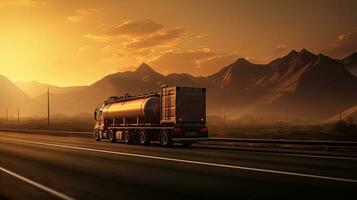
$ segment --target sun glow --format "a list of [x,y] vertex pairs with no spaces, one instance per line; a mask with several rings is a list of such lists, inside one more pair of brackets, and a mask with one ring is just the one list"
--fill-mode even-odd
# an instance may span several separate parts
[[[346,24],[353,24],[356,13],[348,3],[342,5],[335,2],[318,13],[311,9],[315,3],[305,4],[294,2],[281,5],[289,15],[282,19],[279,8],[268,2],[262,4],[257,2],[229,1],[217,5],[214,1],[203,1],[185,2],[173,0],[169,2],[159,0],[155,3],[144,1],[90,1],[80,0],[76,1],[18,0],[0,0],[0,74],[14,80],[30,81],[34,80],[61,86],[80,85],[88,85],[109,74],[120,71],[133,70],[143,62],[147,63],[160,73],[188,73],[196,76],[212,74],[241,57],[249,57],[252,62],[263,63],[284,55],[291,50],[306,48],[316,52],[323,52],[323,47],[328,47],[329,55],[346,56],[354,46],[357,32],[350,28],[346,28]],[[340,22],[338,26],[332,23],[331,16],[336,16]],[[340,13],[331,14],[338,5],[345,9],[338,9]],[[184,16],[179,10],[187,11]],[[304,30],[304,34],[299,34],[300,30]],[[306,11],[302,16],[301,10]],[[203,11],[198,14],[197,10]],[[267,24],[270,28],[266,29]]]
[[51,35],[39,25],[27,23],[20,23],[16,20],[2,21],[0,40],[0,65],[1,71],[13,79],[18,80],[28,80],[34,77],[43,77],[48,71],[44,66],[48,66],[49,62],[47,61],[53,56],[55,44],[57,43]]

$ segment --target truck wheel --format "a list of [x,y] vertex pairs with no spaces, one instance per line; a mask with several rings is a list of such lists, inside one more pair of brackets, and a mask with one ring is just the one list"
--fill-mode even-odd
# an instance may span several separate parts
[[124,133],[124,143],[129,144],[133,143],[132,142],[132,138],[130,132],[127,130],[125,130]]
[[97,129],[94,133],[94,138],[96,141],[100,141],[101,140],[100,137],[99,132]]
[[111,130],[110,129],[108,134],[109,136],[109,140],[113,143],[117,142],[116,141],[115,131]]
[[138,137],[139,136],[138,140],[139,138],[139,144],[143,145],[147,145],[149,142],[148,134],[143,130],[140,130]]
[[161,146],[169,147],[170,146],[173,144],[171,138],[170,139],[169,135],[167,131],[162,131],[161,135],[160,136],[160,142]]

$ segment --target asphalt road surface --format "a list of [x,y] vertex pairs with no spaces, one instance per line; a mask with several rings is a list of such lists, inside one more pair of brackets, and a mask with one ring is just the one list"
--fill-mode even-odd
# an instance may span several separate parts
[[147,199],[265,199],[269,198],[286,199],[318,199],[323,198],[346,199],[354,196],[357,188],[357,158],[304,155],[275,153],[251,152],[232,150],[214,150],[199,148],[191,148],[187,149],[179,147],[165,148],[155,145],[145,146],[111,143],[106,141],[96,142],[89,138],[81,138],[61,136],[0,132],[0,199]]

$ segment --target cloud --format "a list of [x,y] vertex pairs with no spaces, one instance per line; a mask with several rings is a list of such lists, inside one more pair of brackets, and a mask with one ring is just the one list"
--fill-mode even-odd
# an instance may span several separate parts
[[90,15],[95,14],[99,11],[98,10],[93,8],[89,8],[87,9],[78,9],[76,12],[81,15],[85,16],[86,15]]
[[84,45],[86,46],[81,46],[78,50],[81,52],[91,49],[92,47],[88,45]]
[[357,52],[357,31],[353,31],[351,32],[339,35],[336,40],[327,45],[322,48],[322,52],[334,57],[338,57],[341,58],[349,55],[354,52]]
[[275,48],[274,52],[276,53],[280,53],[285,51],[287,49],[287,45],[285,44],[278,44]]
[[212,50],[208,48],[202,48],[202,49],[182,51],[169,51],[165,52],[160,56],[156,59],[148,63],[157,68],[161,72],[166,74],[175,72],[180,73],[187,73],[195,75],[209,75],[217,71],[223,67],[235,61],[238,57],[237,52],[231,52],[227,53],[217,52]]
[[[119,48],[124,49],[127,51],[137,51],[142,50],[148,48],[153,48],[172,47],[188,38],[194,39],[198,39],[208,36],[204,33],[194,33],[187,30],[181,27],[169,28],[165,28],[165,26],[159,23],[153,21],[149,19],[143,19],[141,20],[129,20],[118,25],[110,26],[102,26],[102,30],[97,33],[91,33],[83,35],[86,38],[101,42],[105,41],[114,44]],[[120,40],[120,43],[117,42]]]
[[1,0],[0,3],[0,7],[11,6],[30,6],[28,7],[40,6],[44,5],[48,3],[48,1],[40,0]]
[[[131,68],[143,62],[148,63],[154,67],[160,72],[165,74],[172,73],[189,73],[195,75],[209,75],[217,71],[223,67],[235,61],[238,57],[237,52],[226,50],[215,51],[206,47],[202,47],[191,49],[187,49],[182,47],[185,42],[188,43],[208,36],[204,33],[195,33],[180,27],[176,27],[168,28],[161,24],[148,19],[141,20],[130,20],[114,26],[102,26],[103,29],[94,34],[85,34],[83,36],[89,39],[107,43],[101,47],[101,51],[107,56],[102,61],[103,63],[114,66],[129,66],[124,69]],[[120,71],[124,68],[114,68]]]
[[101,50],[108,55],[112,55],[119,54],[126,58],[127,61],[130,60],[134,62],[126,63],[133,66],[136,66],[144,62],[149,62],[158,58],[161,54],[159,49],[152,48],[140,49],[131,49],[121,48],[117,46],[110,44],[109,44],[104,47]]
[[131,42],[130,42],[125,46],[128,48],[140,49],[145,48],[157,46],[165,46],[172,45],[172,43],[176,42],[188,35],[188,32],[183,29],[184,28],[177,27],[175,28],[170,29],[166,30],[163,30],[149,36],[136,38]]
[[130,20],[123,23],[119,25],[110,26],[106,31],[106,34],[110,36],[120,36],[124,35],[137,36],[148,34],[152,34],[163,29],[164,26],[149,19],[144,19],[140,20]]
[[78,22],[83,20],[83,16],[78,15],[76,16],[68,16],[67,19],[68,21],[73,22]]
[[197,33],[195,37],[198,39],[200,39],[208,36],[208,34],[204,33]]
[[88,34],[84,34],[83,37],[85,37],[85,38],[100,42],[108,42],[110,39],[111,38],[105,35],[98,35]]
[[69,16],[67,18],[68,21],[73,22],[77,22],[81,21],[87,16],[96,14],[98,11],[98,10],[93,8],[89,8],[87,9],[80,9],[76,10],[75,15]]

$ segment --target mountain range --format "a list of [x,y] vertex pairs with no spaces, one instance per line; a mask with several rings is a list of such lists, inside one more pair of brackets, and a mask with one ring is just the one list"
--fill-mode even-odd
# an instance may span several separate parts
[[53,93],[57,94],[61,94],[69,92],[76,91],[83,89],[88,86],[79,86],[61,87],[57,86],[43,83],[40,83],[36,81],[27,82],[21,81],[17,81],[16,80],[15,85],[23,91],[29,96],[32,98],[42,95],[45,92],[43,91],[47,91],[47,87]]
[[357,53],[355,52],[353,53],[349,56],[341,60],[341,61],[351,73],[357,76]]
[[4,76],[0,75],[0,113],[1,117],[5,117],[7,111],[9,116],[14,116],[18,114],[18,108],[22,115],[30,115],[39,114],[40,106],[37,102],[30,98],[27,94],[17,87],[17,86]]
[[[195,77],[188,74],[175,74],[163,75],[157,72],[145,63],[141,64],[135,71],[120,72],[109,75],[89,86],[69,88],[66,92],[51,91],[51,108],[53,113],[61,113],[67,115],[82,113],[90,113],[110,96],[124,95],[125,93],[134,94],[140,94],[157,91],[162,84],[184,86],[207,87],[207,106],[208,114],[217,114],[235,117],[239,117],[243,115],[255,115],[279,120],[287,111],[290,118],[309,120],[325,120],[337,114],[341,110],[346,110],[357,105],[357,78],[354,70],[357,65],[356,53],[352,54],[344,59],[339,60],[331,58],[322,54],[315,55],[304,48],[300,51],[292,51],[285,56],[266,64],[254,64],[245,59],[241,58],[212,75],[204,77]],[[39,105],[46,105],[47,97],[43,94],[31,99],[24,93],[27,99]],[[26,83],[19,86],[26,91]],[[0,87],[4,83],[0,82]]]

